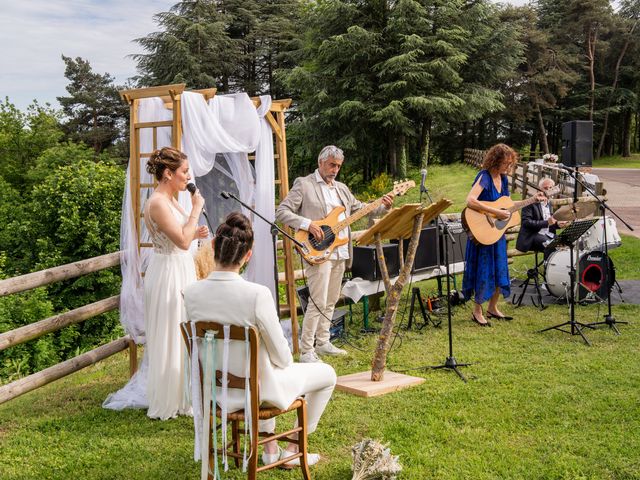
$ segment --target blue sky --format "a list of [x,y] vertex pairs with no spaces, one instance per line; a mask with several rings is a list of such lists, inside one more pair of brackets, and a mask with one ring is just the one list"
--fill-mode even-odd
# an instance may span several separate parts
[[89,61],[96,72],[102,73],[109,72],[120,85],[135,74],[135,63],[127,55],[141,52],[140,48],[133,40],[157,30],[152,18],[155,13],[166,11],[177,1],[170,0],[4,0],[0,3],[2,10],[0,17],[0,57],[4,61],[0,74],[0,99],[8,96],[10,101],[23,110],[35,99],[42,103],[48,102],[57,106],[56,96],[65,96],[67,80],[64,76],[64,65],[61,54],[74,58],[79,56]]

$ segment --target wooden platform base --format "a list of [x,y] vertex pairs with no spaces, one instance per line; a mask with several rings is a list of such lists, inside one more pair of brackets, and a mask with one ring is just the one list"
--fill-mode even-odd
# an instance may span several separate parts
[[376,382],[371,381],[371,371],[367,371],[341,376],[337,380],[336,389],[342,391],[364,397],[372,397],[386,394],[423,383],[426,379],[419,377],[414,377],[389,371],[385,371],[384,380]]

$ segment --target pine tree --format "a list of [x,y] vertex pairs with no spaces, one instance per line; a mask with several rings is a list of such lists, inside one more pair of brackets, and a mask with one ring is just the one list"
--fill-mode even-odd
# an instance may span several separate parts
[[217,87],[223,90],[228,90],[230,77],[236,74],[241,57],[240,42],[229,37],[226,28],[231,18],[218,7],[220,2],[213,0],[184,0],[174,5],[169,11],[157,14],[154,18],[161,30],[135,40],[149,53],[132,55],[137,62],[139,84],[145,86],[179,83],[185,83],[191,88],[202,88]]
[[61,105],[66,119],[64,128],[68,136],[74,140],[83,142],[90,146],[97,154],[114,143],[122,134],[127,113],[126,105],[119,99],[118,88],[114,84],[114,78],[107,73],[103,74],[94,73],[88,61],[78,57],[74,59],[61,55],[65,65],[65,77],[71,82],[65,87],[70,96],[57,98]]
[[559,101],[567,95],[579,76],[572,68],[573,61],[562,46],[552,45],[550,32],[538,28],[538,21],[535,10],[529,7],[521,7],[507,10],[505,14],[511,25],[517,25],[522,33],[522,41],[526,47],[524,59],[518,68],[518,74],[510,90],[512,100],[508,109],[512,118],[518,117],[516,121],[522,126],[528,119],[537,127],[540,144],[543,153],[550,153],[545,124],[545,116],[547,112],[553,112]]

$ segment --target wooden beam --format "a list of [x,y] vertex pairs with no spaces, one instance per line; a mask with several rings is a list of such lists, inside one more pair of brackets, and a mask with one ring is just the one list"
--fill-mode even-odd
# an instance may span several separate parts
[[270,111],[266,113],[265,118],[271,127],[272,129],[279,141],[282,141],[282,132],[279,125],[278,124]]
[[142,122],[137,122],[133,124],[135,128],[140,129],[149,128],[168,127],[172,127],[173,125],[173,121],[171,120],[168,120],[164,121]]
[[0,334],[0,351],[5,349],[28,341],[39,337],[48,333],[56,331],[67,326],[75,324],[109,311],[114,310],[119,308],[120,296],[116,295],[66,312],[28,325]]
[[129,102],[136,99],[159,97],[169,95],[172,90],[175,93],[181,93],[185,90],[186,84],[183,83],[179,84],[174,84],[161,86],[124,90],[120,91],[119,93],[122,99]]
[[49,284],[54,282],[73,278],[97,271],[116,266],[120,264],[120,252],[113,253],[76,262],[16,277],[6,279],[0,281],[0,296],[4,296],[24,291]]
[[207,102],[216,95],[217,91],[217,88],[209,88],[205,89],[202,89],[190,90],[195,93],[199,93],[203,95],[205,100]]
[[[279,100],[272,100],[272,103],[270,109],[271,112],[283,112],[288,109],[292,102],[292,99],[281,99]],[[261,102],[259,97],[251,97],[251,99],[256,107],[256,108],[260,106]]]
[[45,385],[95,363],[123,350],[129,348],[130,336],[125,336],[85,353],[36,373],[20,379],[6,385],[0,386],[0,404],[4,403],[23,394]]

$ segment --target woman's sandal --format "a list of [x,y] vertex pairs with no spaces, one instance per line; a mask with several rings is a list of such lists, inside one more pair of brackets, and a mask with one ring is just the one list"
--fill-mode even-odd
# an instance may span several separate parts
[[488,321],[484,322],[484,323],[479,321],[476,317],[474,313],[472,313],[472,321],[483,327],[487,327],[491,326],[491,323]]
[[488,318],[498,319],[501,320],[510,321],[514,319],[514,317],[510,316],[502,316],[494,314],[488,311],[487,310],[487,314]]

